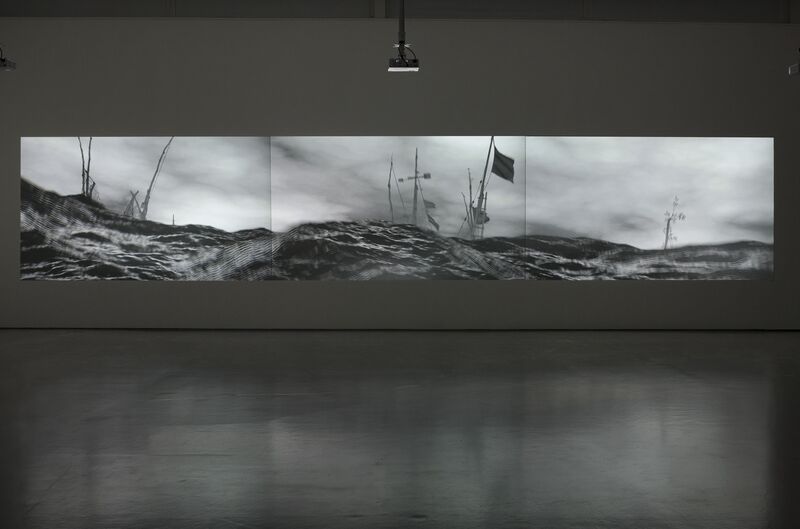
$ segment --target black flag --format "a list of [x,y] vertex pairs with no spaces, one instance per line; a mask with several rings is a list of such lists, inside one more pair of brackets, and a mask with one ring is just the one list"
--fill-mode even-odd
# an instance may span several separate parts
[[427,216],[429,222],[439,231],[439,225],[437,221],[429,214]]
[[513,183],[514,179],[514,159],[499,152],[495,145],[494,152],[494,158],[491,172]]

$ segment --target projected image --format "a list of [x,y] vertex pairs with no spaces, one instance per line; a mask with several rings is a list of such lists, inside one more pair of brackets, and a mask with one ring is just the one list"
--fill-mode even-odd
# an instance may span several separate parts
[[244,137],[240,138],[182,137],[113,138],[99,137],[21,138],[21,279],[252,280],[724,279],[771,279],[773,268],[773,142],[765,138],[659,138],[475,136],[463,137]]
[[647,138],[625,137],[528,137],[526,143],[527,181],[526,219],[529,274],[534,279],[772,279],[773,265],[773,142],[772,138]]
[[275,277],[281,279],[449,279],[525,279],[525,137],[485,137],[272,137],[272,228],[277,232],[273,262]]
[[143,138],[69,137],[61,138],[21,138],[21,278],[72,280],[95,279],[167,280],[255,280],[271,277],[271,233],[269,229],[269,138],[227,138],[153,137]]

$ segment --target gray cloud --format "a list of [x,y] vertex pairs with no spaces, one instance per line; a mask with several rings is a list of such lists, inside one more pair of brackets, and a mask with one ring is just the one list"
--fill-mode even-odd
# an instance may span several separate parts
[[[424,198],[437,204],[432,213],[440,224],[442,234],[456,235],[465,216],[461,192],[468,194],[467,169],[471,170],[476,184],[484,168],[489,141],[488,137],[274,137],[272,162],[273,226],[280,231],[303,222],[320,222],[329,220],[388,219],[390,215],[387,187],[389,164],[393,157],[398,178],[413,175],[415,149],[419,149],[420,172],[430,172],[433,178],[422,181]],[[497,137],[497,149],[515,159],[516,180],[513,184],[494,177],[490,180],[488,208],[491,221],[487,224],[486,235],[524,235],[525,154],[523,137]],[[404,202],[410,213],[414,186],[407,181],[400,184]],[[402,215],[403,208],[396,188],[393,183],[392,194],[397,219]]]
[[648,234],[662,227],[662,223],[651,216],[646,216],[641,214],[634,213],[630,214],[610,214],[608,220],[610,229],[625,232],[640,232]]
[[562,230],[646,248],[658,247],[663,238],[664,214],[677,194],[687,219],[674,226],[679,244],[714,243],[739,240],[773,241],[773,141],[768,138],[647,138],[625,137],[528,137],[527,142],[527,192],[526,215],[529,233],[536,233],[538,224],[558,225]]
[[[204,224],[231,231],[257,227],[269,227],[269,142],[268,138],[206,137],[179,137],[174,140],[154,189],[150,204],[149,219],[170,224],[173,213],[178,224]],[[139,198],[143,199],[161,152],[168,138],[156,137],[122,138],[96,137],[93,142],[91,174],[96,181],[101,201],[110,209],[121,211],[128,200],[129,192],[139,190]],[[22,138],[21,147],[21,171],[23,177],[44,188],[66,195],[80,193],[81,158],[76,137],[42,138]]]
[[733,218],[728,221],[734,228],[743,232],[751,234],[749,238],[756,240],[766,240],[771,241],[773,238],[773,223],[762,220],[752,220]]
[[[744,240],[773,241],[773,140],[752,138],[497,137],[497,148],[515,159],[516,181],[512,184],[493,176],[489,188],[487,236],[515,236],[523,233],[594,237],[647,248],[658,247],[663,239],[663,216],[676,194],[687,217],[674,228],[680,244],[709,243]],[[468,168],[477,186],[486,158],[489,137],[326,137],[225,138],[179,137],[174,141],[151,202],[151,219],[170,223],[173,212],[179,224],[206,224],[229,230],[266,226],[281,232],[300,223],[334,220],[389,219],[386,181],[392,156],[399,178],[413,174],[414,150],[419,148],[420,171],[434,175],[423,183],[425,198],[436,203],[434,214],[444,235],[457,235],[465,214],[461,193],[466,194]],[[99,138],[94,141],[92,169],[103,203],[113,209],[122,210],[131,190],[145,191],[166,138]],[[75,138],[22,138],[22,176],[43,187],[64,194],[76,194],[80,187],[80,153]],[[408,181],[400,184],[403,199],[410,213],[413,185]],[[392,193],[397,220],[404,214],[400,197],[393,184]]]

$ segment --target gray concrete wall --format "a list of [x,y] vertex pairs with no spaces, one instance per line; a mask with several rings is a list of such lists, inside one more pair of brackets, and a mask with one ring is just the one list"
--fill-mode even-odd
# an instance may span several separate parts
[[[392,20],[305,21],[150,19],[0,19],[0,35],[9,55],[19,62],[19,71],[0,77],[0,326],[92,327],[351,328],[800,328],[800,178],[800,79],[787,80],[785,67],[796,60],[800,29],[790,25],[415,20],[408,33],[423,62],[423,73],[399,76],[384,72],[396,29]],[[19,277],[19,137],[31,135],[419,135],[492,133],[530,135],[765,136],[775,137],[775,280],[770,282],[410,282],[188,283],[20,282]]]

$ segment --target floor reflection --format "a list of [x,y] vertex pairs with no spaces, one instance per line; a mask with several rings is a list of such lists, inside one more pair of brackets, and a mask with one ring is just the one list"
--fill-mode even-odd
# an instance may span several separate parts
[[4,491],[15,490],[2,517],[24,519],[29,527],[398,527],[413,524],[434,527],[702,527],[707,528],[792,527],[791,494],[796,488],[776,462],[788,439],[797,439],[795,412],[800,393],[784,389],[796,386],[798,362],[788,355],[798,341],[794,335],[655,334],[368,334],[40,333],[2,333],[2,353],[15,367],[4,379],[3,405]]

